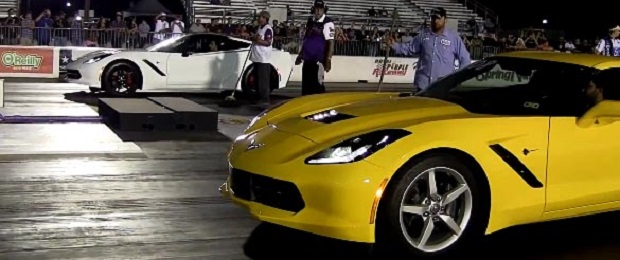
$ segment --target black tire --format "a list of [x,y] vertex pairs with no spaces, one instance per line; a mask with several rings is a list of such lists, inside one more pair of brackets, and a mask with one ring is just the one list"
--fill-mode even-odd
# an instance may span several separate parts
[[230,90],[224,90],[226,91],[221,91],[220,94],[222,98],[225,98],[232,95],[233,92],[235,92],[235,95],[240,94],[236,91]]
[[137,90],[142,88],[143,80],[139,67],[130,62],[121,61],[108,65],[103,74],[102,82],[103,88],[102,88],[105,92],[115,96],[130,96],[135,94]]
[[[423,258],[430,259],[449,257],[456,253],[468,253],[462,249],[469,251],[479,245],[488,225],[490,206],[490,199],[483,173],[475,172],[454,156],[439,154],[426,157],[407,164],[397,173],[391,181],[379,206],[376,229],[376,241],[375,248],[380,255],[384,253],[409,256],[413,259]],[[470,190],[471,214],[466,226],[457,240],[445,248],[434,252],[429,252],[418,249],[409,242],[401,227],[401,203],[408,187],[417,177],[436,167],[443,167],[455,170],[462,176]],[[424,193],[418,190],[418,194]],[[442,225],[442,223],[434,225]]]
[[[241,81],[241,87],[244,95],[250,98],[258,98],[258,92],[257,85],[254,79],[253,71],[254,69],[254,65],[250,64],[243,73]],[[280,78],[276,69],[272,65],[271,67],[270,90],[272,91],[279,88]]]

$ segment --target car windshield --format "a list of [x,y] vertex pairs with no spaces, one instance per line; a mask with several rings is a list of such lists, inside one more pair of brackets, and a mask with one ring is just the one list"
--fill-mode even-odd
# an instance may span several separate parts
[[180,37],[175,37],[164,40],[154,45],[147,48],[146,49],[147,51],[152,52],[172,52],[179,46],[185,42],[190,37],[186,36],[182,36]]
[[503,115],[571,115],[585,112],[589,104],[587,97],[584,93],[595,70],[588,67],[557,62],[521,58],[501,57],[494,57],[478,61],[450,75],[435,82],[424,91],[417,94],[419,96],[434,98],[456,103],[472,113]]

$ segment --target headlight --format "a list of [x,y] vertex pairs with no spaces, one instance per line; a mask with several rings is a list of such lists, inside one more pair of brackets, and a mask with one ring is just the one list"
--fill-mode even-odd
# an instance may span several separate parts
[[84,64],[89,64],[97,62],[103,59],[112,55],[113,54],[106,54],[98,56],[97,56],[90,59],[84,62]]
[[390,129],[386,130],[379,130],[348,139],[305,159],[306,164],[339,164],[356,162],[364,159],[399,139],[408,135],[412,132],[400,129]]
[[248,126],[244,131],[244,132],[248,130],[249,129],[265,115],[271,111],[281,106],[289,100],[287,100],[277,103],[263,111],[258,115],[253,118],[250,122]]

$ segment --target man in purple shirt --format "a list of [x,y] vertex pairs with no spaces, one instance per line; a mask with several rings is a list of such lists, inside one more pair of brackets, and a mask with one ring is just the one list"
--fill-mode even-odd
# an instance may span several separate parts
[[452,73],[456,70],[455,60],[459,60],[459,68],[463,68],[471,63],[470,55],[465,45],[459,35],[445,28],[446,16],[446,10],[442,8],[431,9],[431,29],[425,28],[409,42],[405,43],[396,43],[388,39],[388,43],[397,54],[408,55],[419,54],[419,58],[413,84],[415,89],[424,90],[433,82]]
[[327,8],[322,0],[315,0],[312,9],[313,16],[307,20],[304,39],[300,52],[297,57],[295,64],[298,65],[303,62],[302,69],[302,95],[320,94],[325,92],[325,87],[323,83],[325,73],[331,71],[331,61],[334,49],[335,25],[331,18],[325,15]]

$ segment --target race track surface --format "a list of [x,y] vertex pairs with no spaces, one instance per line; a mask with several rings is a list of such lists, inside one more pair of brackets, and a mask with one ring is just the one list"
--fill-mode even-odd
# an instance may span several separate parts
[[[0,135],[3,139],[0,147],[23,145],[18,149],[0,149],[0,182],[0,259],[89,259],[251,259],[325,259],[339,254],[360,260],[368,257],[366,246],[331,240],[256,222],[243,210],[221,197],[217,190],[227,175],[226,151],[233,136],[243,129],[244,123],[259,111],[245,107],[235,108],[220,108],[215,104],[222,98],[217,95],[195,95],[167,94],[187,97],[221,111],[221,134],[197,137],[190,141],[151,142],[147,140],[135,142],[142,152],[70,153],[54,150],[54,146],[71,146],[66,143],[54,143],[55,133],[39,134],[50,126],[43,125],[21,126],[18,131],[7,126]],[[493,259],[617,259],[620,255],[619,214],[607,214],[574,220],[524,226],[502,231],[487,238],[482,250],[471,252],[472,256]],[[98,96],[82,92],[84,87],[68,84],[6,83],[6,108],[0,110],[5,116],[11,113],[38,115],[52,114],[79,115],[91,114]],[[278,91],[276,99],[280,100],[297,95],[299,88]],[[47,146],[47,153],[29,154],[24,149],[35,149]],[[351,86],[332,86],[329,91],[352,90]],[[388,90],[407,91],[408,86],[387,86]],[[75,139],[85,138],[89,133],[76,134]],[[67,125],[64,131],[74,131],[75,126]],[[375,86],[366,86],[366,91],[373,91]]]

